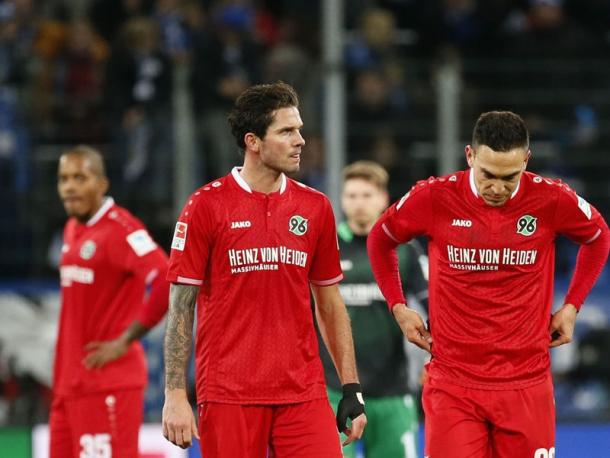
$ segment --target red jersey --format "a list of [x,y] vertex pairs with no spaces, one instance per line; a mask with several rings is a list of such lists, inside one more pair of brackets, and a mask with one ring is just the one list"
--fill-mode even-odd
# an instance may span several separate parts
[[196,361],[197,373],[196,378],[198,402],[210,401],[245,404],[281,404],[308,401],[326,396],[323,370],[319,355],[310,297],[310,282],[319,285],[332,285],[342,279],[333,213],[329,201],[323,194],[284,176],[279,192],[268,194],[252,191],[235,168],[232,173],[197,190],[189,199],[177,223],[172,246],[168,279],[175,283],[200,286],[197,303]]
[[83,363],[86,353],[84,347],[88,342],[116,339],[137,317],[147,326],[152,326],[161,319],[167,307],[167,301],[163,310],[146,310],[155,317],[141,317],[146,285],[167,270],[167,256],[154,242],[140,221],[123,208],[116,206],[111,198],[106,198],[101,208],[87,223],[80,223],[74,218],[69,219],[65,227],[60,268],[62,302],[54,371],[54,394],[64,396],[72,396],[111,389],[141,387],[145,386],[147,378],[145,359],[141,344],[135,341],[124,356],[98,369],[87,370]]
[[561,234],[580,244],[593,242],[605,229],[605,223],[597,211],[562,182],[545,178],[525,171],[511,198],[501,207],[488,206],[478,194],[470,170],[419,182],[398,202],[388,209],[378,224],[389,237],[401,243],[420,235],[429,237],[429,303],[430,325],[433,341],[430,375],[439,379],[471,387],[503,389],[523,387],[541,382],[548,376],[550,366],[548,346],[550,341],[548,330],[553,297],[555,238]]

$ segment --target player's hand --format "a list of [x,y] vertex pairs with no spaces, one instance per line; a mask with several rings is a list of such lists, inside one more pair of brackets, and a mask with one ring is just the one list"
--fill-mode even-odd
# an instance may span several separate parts
[[414,310],[407,307],[406,304],[395,304],[392,310],[396,320],[404,335],[410,342],[431,353],[432,336],[427,329],[424,322],[418,313]]
[[84,349],[88,352],[86,356],[83,360],[83,363],[87,369],[100,368],[110,362],[120,358],[126,353],[129,347],[129,343],[120,337],[110,341],[93,341],[86,344]]
[[[338,405],[336,418],[338,430],[349,436],[343,443],[344,446],[362,437],[367,421],[364,408],[364,401],[360,383],[348,383],[343,386],[343,396]],[[352,421],[350,426],[346,425],[349,417]]]
[[162,424],[163,436],[172,443],[184,449],[190,447],[193,441],[193,437],[199,439],[199,435],[192,409],[187,397],[185,389],[173,389],[171,390],[166,390],[165,397],[165,401],[162,413]]
[[565,304],[562,308],[552,315],[549,327],[549,333],[551,337],[551,341],[549,345],[552,348],[568,343],[572,341],[576,318],[578,312],[575,306],[571,304]]

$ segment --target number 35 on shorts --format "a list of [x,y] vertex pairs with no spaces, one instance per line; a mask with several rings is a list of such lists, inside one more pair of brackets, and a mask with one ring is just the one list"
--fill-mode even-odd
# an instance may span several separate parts
[[552,447],[549,449],[541,448],[537,449],[534,453],[534,457],[532,458],[555,458],[555,449],[556,448]]
[[81,451],[79,457],[80,458],[112,458],[112,449],[110,439],[110,434],[83,434],[80,438]]

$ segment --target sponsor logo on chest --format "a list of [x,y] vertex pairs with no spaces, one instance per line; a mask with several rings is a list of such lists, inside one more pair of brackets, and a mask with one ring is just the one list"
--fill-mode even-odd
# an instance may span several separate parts
[[246,220],[244,221],[232,221],[230,227],[232,229],[237,229],[250,228],[252,225],[250,221]]
[[74,265],[68,265],[60,267],[60,281],[62,287],[70,287],[73,283],[86,284],[94,284],[94,273],[93,269],[87,268],[82,267]]
[[273,246],[271,247],[259,247],[243,249],[232,249],[228,250],[228,254],[229,266],[232,274],[236,274],[264,270],[278,270],[281,265],[291,265],[305,268],[307,263],[308,253],[298,250],[288,248],[284,246]]
[[453,219],[451,226],[458,227],[465,227],[469,228],[472,227],[472,222],[471,220],[463,219]]
[[451,245],[447,245],[447,255],[450,267],[457,270],[488,271],[495,271],[499,270],[501,266],[522,266],[535,264],[538,257],[538,249],[526,250],[517,250],[507,247],[494,249],[472,248],[458,247]]

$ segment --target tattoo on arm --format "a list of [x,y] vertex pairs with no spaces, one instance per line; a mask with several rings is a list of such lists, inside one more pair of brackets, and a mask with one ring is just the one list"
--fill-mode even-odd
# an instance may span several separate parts
[[170,288],[170,299],[169,312],[164,345],[164,350],[166,389],[186,388],[186,373],[192,340],[193,325],[196,300],[199,290],[199,286],[191,286],[172,284]]

